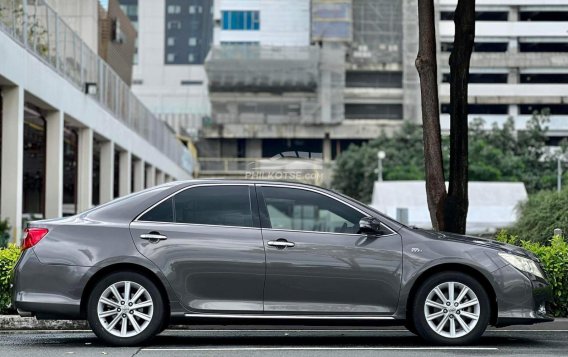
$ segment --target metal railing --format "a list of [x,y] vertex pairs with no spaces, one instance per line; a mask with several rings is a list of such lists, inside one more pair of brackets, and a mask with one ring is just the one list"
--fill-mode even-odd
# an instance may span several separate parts
[[0,0],[0,31],[7,34],[82,91],[85,91],[86,83],[97,83],[97,93],[91,96],[118,119],[187,171],[193,172],[193,160],[190,154],[176,138],[175,134],[134,96],[129,87],[106,62],[90,49],[81,39],[44,0]]
[[325,186],[330,186],[332,175],[334,162],[326,162],[321,159],[283,158],[232,158],[228,157],[216,158],[201,158],[197,159],[199,164],[195,172],[198,177],[218,177],[239,178],[263,180],[295,181]]

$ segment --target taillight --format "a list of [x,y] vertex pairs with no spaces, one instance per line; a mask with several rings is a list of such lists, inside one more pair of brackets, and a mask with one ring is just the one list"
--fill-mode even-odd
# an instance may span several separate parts
[[24,236],[22,241],[21,250],[23,251],[30,248],[34,246],[47,234],[49,230],[45,228],[38,228],[32,227],[24,229]]

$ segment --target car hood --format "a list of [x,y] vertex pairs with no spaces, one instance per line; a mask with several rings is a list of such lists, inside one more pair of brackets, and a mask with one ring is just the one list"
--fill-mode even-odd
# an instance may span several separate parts
[[533,260],[538,261],[538,258],[532,253],[522,248],[509,244],[490,239],[475,237],[476,236],[463,235],[452,233],[444,232],[422,231],[436,238],[437,239],[453,241],[473,245],[482,246],[500,251],[502,252],[519,255]]

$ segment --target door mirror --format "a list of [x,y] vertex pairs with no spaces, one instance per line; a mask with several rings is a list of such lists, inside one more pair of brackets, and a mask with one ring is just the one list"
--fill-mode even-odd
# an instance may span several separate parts
[[382,234],[381,226],[380,222],[377,218],[373,217],[364,217],[360,219],[359,225],[359,229],[358,233],[363,234],[373,235],[374,234]]

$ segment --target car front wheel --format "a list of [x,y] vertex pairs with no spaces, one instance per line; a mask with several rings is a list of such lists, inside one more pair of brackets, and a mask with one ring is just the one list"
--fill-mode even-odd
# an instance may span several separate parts
[[96,335],[108,344],[119,346],[133,346],[145,343],[159,333],[164,323],[164,303],[158,288],[149,278],[134,272],[118,272],[106,276],[97,283],[90,295],[87,308],[87,317],[90,325]]
[[412,316],[417,333],[426,340],[434,344],[457,345],[470,344],[477,340],[484,332],[487,327],[490,317],[490,302],[486,291],[478,281],[470,276],[459,272],[445,272],[429,277],[418,289],[414,302]]

